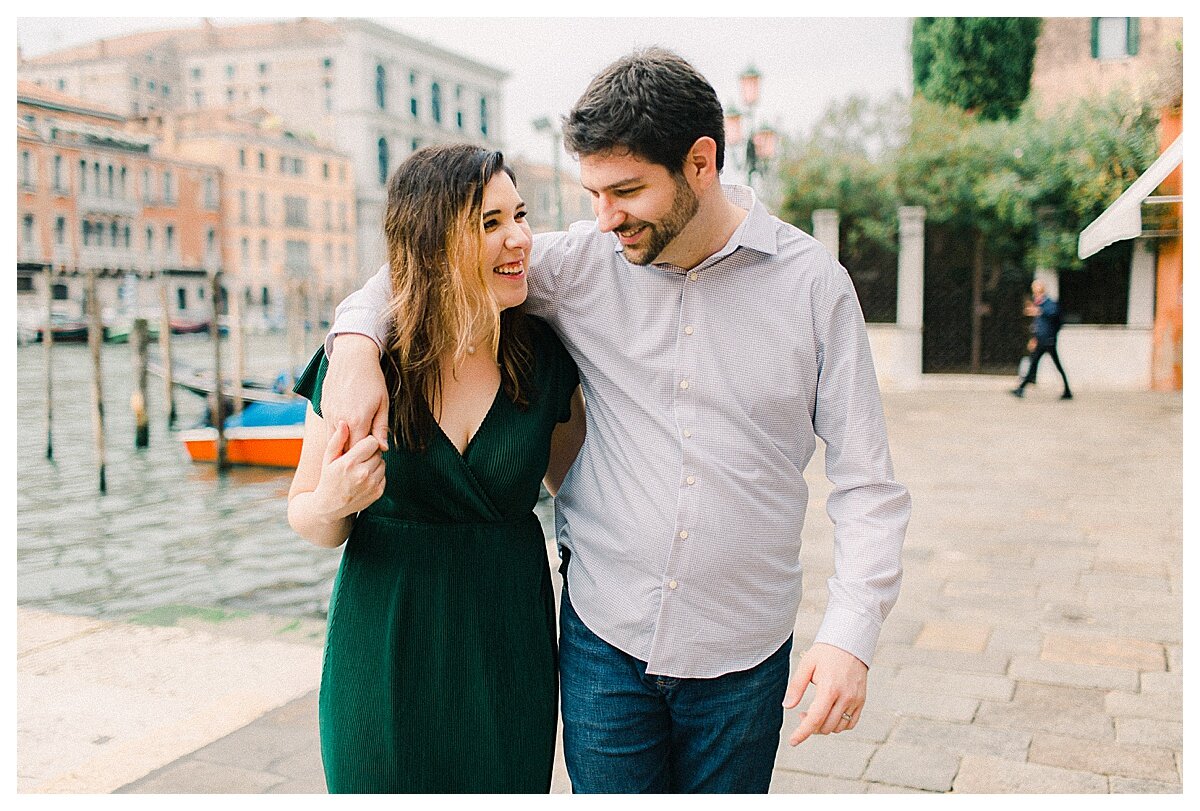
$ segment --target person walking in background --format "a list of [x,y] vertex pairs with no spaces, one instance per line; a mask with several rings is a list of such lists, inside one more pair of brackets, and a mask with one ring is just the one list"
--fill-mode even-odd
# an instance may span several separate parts
[[320,547],[346,546],[331,598],[319,703],[321,752],[330,793],[549,792],[557,725],[557,672],[553,592],[541,523],[533,511],[543,481],[555,493],[582,442],[583,417],[576,365],[547,324],[522,313],[531,235],[522,201],[500,153],[464,143],[420,149],[399,166],[389,182],[386,224],[393,316],[383,355],[374,359],[391,403],[390,436],[353,439],[346,425],[322,410],[326,361],[321,349],[298,381],[295,390],[311,401],[299,465],[289,494],[288,518],[296,532]]
[[[587,438],[555,501],[563,580],[560,618],[563,737],[566,764],[574,792],[767,792],[786,708],[796,707],[811,684],[816,695],[788,742],[854,729],[866,700],[868,670],[883,623],[900,591],[902,545],[911,507],[908,491],[894,479],[880,396],[860,307],[848,273],[817,240],[771,215],[748,187],[720,184],[724,155],[724,111],[712,86],[691,64],[667,50],[652,48],[623,57],[596,76],[564,121],[565,144],[579,157],[581,183],[592,195],[596,220],[533,238],[527,307],[550,323],[577,362],[587,405]],[[360,437],[386,423],[388,402],[378,362],[391,276],[385,267],[340,306],[326,346],[332,345],[325,407]],[[789,678],[792,635],[801,594],[800,538],[809,496],[803,472],[823,438],[836,552],[824,622]]]
[[1024,396],[1024,388],[1028,385],[1036,383],[1038,365],[1043,355],[1049,355],[1062,378],[1064,389],[1061,399],[1066,400],[1073,399],[1068,380],[1057,351],[1057,336],[1062,325],[1061,311],[1058,303],[1046,295],[1044,282],[1035,279],[1031,284],[1032,300],[1025,306],[1024,315],[1033,317],[1028,372],[1017,388],[1012,390],[1012,394],[1019,398]]

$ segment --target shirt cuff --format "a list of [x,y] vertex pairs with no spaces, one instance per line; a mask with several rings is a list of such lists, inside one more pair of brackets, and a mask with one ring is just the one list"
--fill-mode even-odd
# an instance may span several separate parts
[[359,334],[369,338],[376,344],[381,356],[383,349],[381,344],[377,337],[376,319],[369,315],[361,316],[350,314],[344,314],[338,318],[335,327],[337,331],[331,330],[326,337],[324,347],[326,356],[332,358],[334,339],[340,334]]
[[881,632],[881,623],[846,606],[830,605],[827,609],[822,623],[813,642],[831,645],[851,653],[869,667]]

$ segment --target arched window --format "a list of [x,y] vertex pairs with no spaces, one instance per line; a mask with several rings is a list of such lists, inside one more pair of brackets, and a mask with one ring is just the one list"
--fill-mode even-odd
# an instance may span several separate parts
[[386,139],[382,137],[378,141],[378,157],[379,181],[381,185],[386,185],[389,173],[389,154],[388,145]]
[[381,110],[386,109],[386,70],[380,63],[376,68],[376,79],[375,84],[377,105]]
[[480,133],[486,137],[488,134],[488,106],[486,97],[481,97],[479,106],[480,116]]
[[433,120],[436,124],[441,124],[441,89],[438,83],[434,82],[431,87],[431,112]]

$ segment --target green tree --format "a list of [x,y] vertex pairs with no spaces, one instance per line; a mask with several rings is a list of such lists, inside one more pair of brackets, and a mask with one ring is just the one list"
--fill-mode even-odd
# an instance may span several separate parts
[[1037,38],[1041,27],[1040,17],[939,17],[914,19],[912,33],[912,47],[914,90],[931,101],[955,106],[977,113],[986,120],[1015,117],[1029,92]]

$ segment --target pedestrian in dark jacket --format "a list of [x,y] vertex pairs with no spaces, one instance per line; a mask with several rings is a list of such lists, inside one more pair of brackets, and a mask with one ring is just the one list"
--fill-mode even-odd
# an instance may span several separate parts
[[1037,367],[1043,355],[1049,355],[1061,376],[1063,381],[1064,389],[1061,399],[1068,400],[1073,398],[1065,372],[1057,352],[1057,336],[1062,324],[1061,310],[1058,303],[1046,295],[1044,283],[1036,279],[1030,287],[1034,299],[1025,306],[1025,315],[1034,317],[1031,327],[1033,335],[1030,341],[1030,355],[1028,369],[1025,377],[1017,388],[1013,389],[1011,393],[1018,397],[1024,397],[1024,387],[1036,381]]

